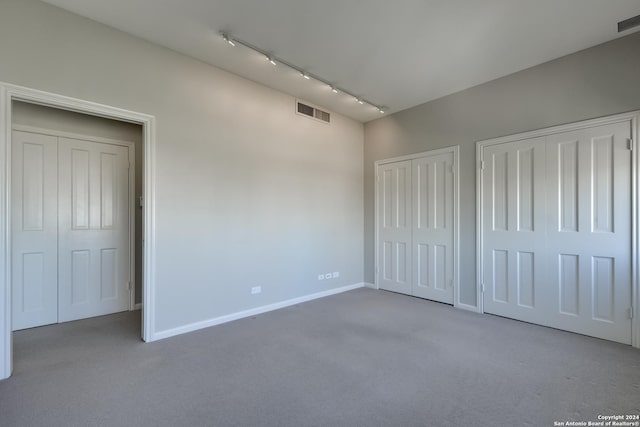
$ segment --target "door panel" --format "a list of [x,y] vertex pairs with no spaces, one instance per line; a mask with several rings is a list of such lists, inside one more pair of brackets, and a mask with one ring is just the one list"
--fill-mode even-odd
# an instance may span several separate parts
[[631,341],[631,322],[628,316],[631,298],[631,156],[626,140],[631,136],[630,123],[626,122],[558,134],[547,137],[548,192],[549,214],[548,244],[550,273],[557,297],[550,301],[553,325],[584,334],[626,343]]
[[543,262],[545,246],[545,221],[544,168],[544,138],[536,138],[510,143],[484,147],[485,166],[483,172],[482,204],[484,209],[482,219],[483,247],[483,280],[485,287],[484,308],[486,312],[538,323],[544,321],[546,310],[539,302],[549,297],[550,291],[538,284],[544,282],[544,267]]
[[13,330],[17,330],[49,324],[57,322],[57,193],[57,138],[38,134],[14,131],[12,135],[12,278],[12,318]]
[[412,293],[411,248],[412,217],[411,206],[411,161],[405,161],[381,165],[378,169],[378,221],[379,257],[378,261],[379,275],[379,286],[383,289],[408,294]]
[[412,161],[413,237],[413,280],[412,295],[453,305],[454,255],[454,172],[454,153],[447,153],[418,158]]
[[59,138],[59,145],[59,283],[59,322],[128,310],[130,273],[128,151],[127,147],[63,138]]

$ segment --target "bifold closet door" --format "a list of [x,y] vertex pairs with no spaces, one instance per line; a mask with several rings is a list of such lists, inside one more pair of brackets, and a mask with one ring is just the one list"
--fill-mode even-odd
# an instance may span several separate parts
[[49,324],[57,322],[58,309],[57,292],[58,261],[57,254],[57,204],[57,137],[14,131],[12,135],[12,317],[12,329],[17,330]]
[[60,322],[128,310],[130,270],[129,222],[128,148],[123,146],[60,138],[59,145],[59,287],[58,299]]
[[631,123],[627,121],[608,125],[595,126],[533,139],[486,146],[482,150],[484,165],[482,172],[482,265],[485,290],[483,300],[485,312],[629,344],[631,340],[631,324],[630,313],[632,292],[631,187],[631,153],[627,145],[631,135]]
[[411,177],[411,161],[398,162],[380,165],[378,169],[378,284],[381,289],[412,295],[412,277],[411,254],[412,238]]
[[412,161],[412,187],[413,225],[412,240],[413,278],[412,295],[449,304],[454,303],[454,196],[454,152],[449,152],[419,158]]
[[482,218],[483,246],[483,281],[485,285],[484,312],[546,325],[548,314],[548,299],[554,297],[545,279],[546,234],[545,159],[545,138],[535,138],[516,142],[487,146],[482,154],[484,160],[482,198],[483,214]]
[[630,122],[624,122],[547,136],[548,194],[548,266],[554,295],[549,301],[553,324],[558,327],[592,336],[631,344],[631,322],[629,314],[632,297],[631,274],[632,268],[631,211],[631,152],[628,147],[628,140],[631,136]]

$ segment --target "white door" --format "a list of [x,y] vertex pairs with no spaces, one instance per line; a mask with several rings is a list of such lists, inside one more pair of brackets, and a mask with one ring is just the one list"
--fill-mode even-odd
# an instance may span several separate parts
[[129,196],[129,147],[15,131],[12,135],[12,329],[17,330],[122,311],[129,309],[131,266]]
[[59,276],[59,322],[128,310],[130,293],[129,196],[128,172],[129,164],[127,147],[65,138],[59,138]]
[[484,308],[486,312],[629,344],[631,340],[631,321],[629,317],[631,294],[631,159],[627,144],[631,134],[630,122],[599,126],[527,140],[483,147],[482,194],[482,208]]
[[408,294],[412,293],[411,249],[412,243],[411,178],[411,161],[398,162],[380,165],[378,171],[378,286],[383,289]]
[[449,152],[419,158],[412,161],[413,242],[412,246],[413,270],[413,278],[412,295],[453,305],[454,299],[454,213],[454,154]]
[[548,193],[548,257],[549,279],[554,291],[550,309],[552,322],[567,330],[625,343],[631,344],[631,321],[629,317],[632,296],[631,273],[631,152],[628,148],[628,139],[632,135],[629,121],[554,135],[547,137]]
[[485,312],[532,322],[545,324],[546,309],[542,293],[548,292],[548,287],[544,287],[544,267],[546,226],[545,213],[545,144],[544,137],[485,147],[483,154],[484,163],[482,187],[483,207],[482,225],[483,239],[483,282],[485,286],[484,305]]
[[58,309],[57,304],[57,278],[58,270],[57,247],[57,203],[57,137],[14,131],[12,135],[12,273],[12,324],[14,330],[39,326],[56,322]]

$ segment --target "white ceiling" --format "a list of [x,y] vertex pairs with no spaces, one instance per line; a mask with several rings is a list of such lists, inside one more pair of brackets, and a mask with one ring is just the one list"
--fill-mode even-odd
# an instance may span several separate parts
[[240,46],[231,47],[220,38],[220,30],[248,42],[376,104],[385,106],[388,113],[393,113],[630,33],[637,29],[618,34],[616,22],[640,14],[640,0],[199,0],[44,0],[49,3],[199,59],[231,72],[364,122],[381,116],[373,107],[360,105],[350,96],[332,93],[326,85],[302,79],[299,74],[281,65],[273,67],[258,54]]

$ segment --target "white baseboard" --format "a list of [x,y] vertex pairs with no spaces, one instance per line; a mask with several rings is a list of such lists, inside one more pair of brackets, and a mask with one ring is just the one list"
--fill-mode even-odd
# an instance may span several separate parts
[[377,289],[376,285],[372,283],[365,282],[363,283],[364,287],[366,287],[372,289]]
[[294,305],[329,296],[364,287],[366,283],[355,284],[316,293],[275,303],[218,317],[201,321],[170,329],[154,333],[153,340],[158,340],[190,332],[209,327],[252,316]]

